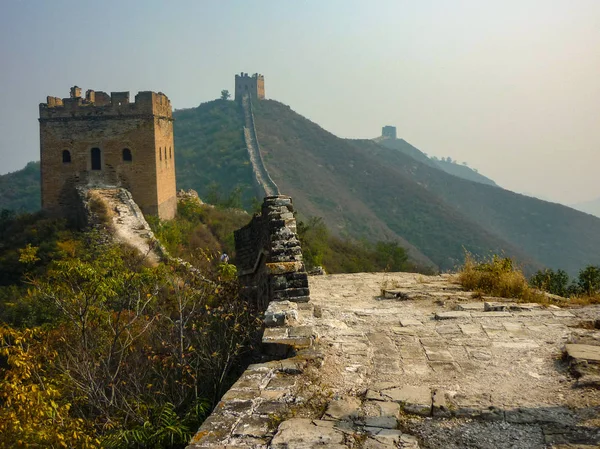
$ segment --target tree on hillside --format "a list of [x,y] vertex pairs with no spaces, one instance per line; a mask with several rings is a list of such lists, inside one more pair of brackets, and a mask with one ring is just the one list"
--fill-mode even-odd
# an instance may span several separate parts
[[231,95],[228,90],[222,90],[221,93],[221,100],[227,100],[231,98]]
[[591,265],[580,271],[578,279],[578,286],[581,292],[590,296],[595,294],[600,291],[600,267]]

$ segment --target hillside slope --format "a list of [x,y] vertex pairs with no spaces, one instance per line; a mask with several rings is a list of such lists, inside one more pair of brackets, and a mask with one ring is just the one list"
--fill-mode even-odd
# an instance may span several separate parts
[[575,204],[571,206],[573,208],[582,212],[596,216],[596,217],[600,217],[600,198],[596,198],[596,199],[588,201]]
[[0,176],[0,210],[5,209],[13,210],[19,212],[34,212],[40,209],[41,205],[40,182],[40,163],[39,162],[29,162],[23,169]]
[[241,199],[244,206],[250,207],[255,194],[253,175],[243,134],[244,117],[238,104],[232,101],[216,100],[200,104],[195,108],[174,111],[174,136],[176,152],[177,189],[195,189],[200,197],[211,202],[215,202],[234,193],[236,188],[241,192]]
[[485,184],[497,186],[497,184],[492,180],[477,172],[473,169],[465,165],[458,164],[454,162],[449,162],[443,159],[442,160],[429,158],[427,155],[403,139],[393,139],[380,137],[372,140],[379,144],[390,149],[395,149],[411,157],[416,160],[432,167],[440,169],[452,175],[468,180]]
[[370,141],[351,141],[338,138],[275,100],[259,101],[255,108],[256,124],[267,167],[282,191],[293,196],[298,208],[308,214],[323,216],[328,224],[343,233],[370,238],[382,238],[388,230],[410,242],[442,268],[450,268],[463,258],[463,248],[481,255],[502,251],[518,259],[531,269],[544,265],[555,268],[562,268],[572,273],[589,264],[597,264],[600,260],[600,220],[565,207],[516,194],[494,186],[484,185],[461,179],[413,159],[402,152],[389,149]]

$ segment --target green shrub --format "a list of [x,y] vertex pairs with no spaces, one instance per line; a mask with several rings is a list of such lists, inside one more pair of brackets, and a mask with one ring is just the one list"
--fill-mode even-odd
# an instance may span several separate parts
[[563,270],[558,269],[557,271],[550,269],[537,271],[530,279],[530,284],[534,287],[552,294],[563,296],[567,296],[569,293],[569,275]]

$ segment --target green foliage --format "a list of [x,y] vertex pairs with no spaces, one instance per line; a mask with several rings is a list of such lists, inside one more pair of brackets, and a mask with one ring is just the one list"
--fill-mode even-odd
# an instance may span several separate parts
[[228,90],[222,90],[220,99],[223,100],[229,100],[231,97],[231,95]]
[[530,284],[534,287],[547,292],[564,297],[568,295],[569,275],[563,270],[558,270],[547,269],[538,271],[530,278]]
[[[14,283],[0,288],[0,320],[8,324],[0,329],[0,352],[15,363],[3,364],[0,373],[0,443],[11,440],[17,448],[33,446],[91,448],[100,445],[118,448],[183,448],[215,402],[239,375],[260,334],[259,314],[239,295],[234,264],[205,264],[201,277],[178,266],[143,266],[143,258],[128,248],[105,243],[105,238],[95,232],[76,235],[57,229],[55,234],[45,234],[52,243],[53,260],[44,261],[47,252],[41,244],[15,244],[16,264],[35,267]],[[214,227],[218,217],[228,217],[228,211],[184,203],[181,214],[189,219],[204,215]],[[20,231],[26,235],[49,224],[41,215],[36,220],[29,216],[11,218],[16,223],[29,223]],[[4,223],[16,242],[22,238],[7,218]],[[20,348],[10,342],[31,334]],[[8,343],[2,341],[3,335],[8,335]]]
[[600,267],[590,265],[584,269],[579,272],[578,280],[577,284],[579,292],[589,296],[597,295],[600,291]]
[[309,271],[318,266],[323,266],[328,273],[388,271],[408,271],[416,268],[408,263],[408,257],[404,248],[400,247],[397,242],[379,242],[372,244],[365,242],[358,242],[347,239],[342,239],[331,235],[321,217],[312,217],[306,222],[299,221],[297,225],[298,233],[302,245],[304,261]]
[[578,277],[569,284],[569,278],[566,272],[562,270],[555,271],[550,269],[542,271],[538,271],[530,280],[531,285],[547,292],[565,297],[570,297],[572,301],[582,304],[591,303],[596,303],[600,300],[599,296],[600,290],[600,267],[592,265],[590,265],[579,271]]
[[178,202],[178,211],[177,216],[174,220],[166,221],[161,221],[152,216],[148,221],[157,238],[163,243],[172,255],[183,258],[200,267],[205,266],[208,262],[214,266],[217,261],[213,258],[224,251],[233,258],[235,254],[235,245],[233,232],[250,222],[250,216],[241,210],[203,204],[192,198],[186,198]]
[[26,272],[37,273],[42,272],[51,260],[61,257],[62,251],[57,245],[58,240],[67,240],[73,236],[73,232],[68,230],[64,220],[48,218],[41,212],[33,214],[26,213],[18,215],[13,212],[5,210],[0,213],[0,286],[4,286],[18,284]]
[[180,417],[177,413],[174,405],[168,402],[159,407],[156,411],[151,412],[148,419],[144,423],[129,429],[125,429],[111,434],[104,442],[104,446],[108,449],[169,449],[182,447],[186,445],[197,430],[198,424],[209,410],[208,402],[201,400],[191,408],[186,416]]
[[253,175],[243,134],[244,121],[239,104],[231,101],[217,100],[199,105],[197,108],[174,111],[174,133],[177,152],[176,166],[178,188],[196,190],[203,199],[212,204],[219,204],[233,196],[236,200],[235,204],[228,204],[227,207],[239,207],[240,203],[246,208],[250,208],[255,194]]

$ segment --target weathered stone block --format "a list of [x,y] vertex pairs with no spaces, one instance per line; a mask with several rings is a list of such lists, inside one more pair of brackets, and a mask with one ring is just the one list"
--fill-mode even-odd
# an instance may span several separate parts
[[296,303],[288,301],[283,301],[277,302],[273,301],[269,305],[265,314],[264,322],[266,327],[287,326],[296,324],[299,320],[298,307]]

